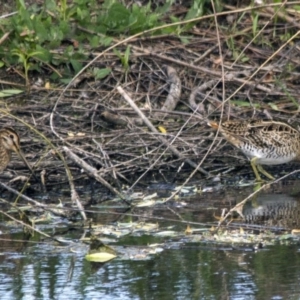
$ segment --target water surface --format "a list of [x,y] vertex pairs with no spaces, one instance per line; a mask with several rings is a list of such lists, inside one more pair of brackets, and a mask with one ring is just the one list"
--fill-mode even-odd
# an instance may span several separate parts
[[[132,246],[138,247],[145,246],[150,243],[159,242],[164,244],[162,252],[151,256],[147,259],[136,260],[119,257],[105,264],[97,264],[86,261],[84,257],[88,248],[79,242],[73,246],[60,246],[36,236],[25,242],[23,233],[3,227],[1,246],[0,283],[0,299],[135,299],[300,299],[300,252],[298,243],[291,244],[287,241],[270,245],[262,243],[262,247],[256,248],[250,245],[202,243],[191,242],[188,238],[155,237],[151,234],[129,235],[119,239],[111,246],[125,249]],[[223,207],[231,207],[244,198],[250,191],[238,191],[199,195],[184,206],[160,206],[152,208],[140,208],[130,212],[150,219],[155,217],[202,222],[216,222],[216,217]],[[268,190],[246,205],[244,212],[248,218],[243,223],[256,224],[256,222],[274,228],[279,228],[278,237],[282,235],[282,228],[290,226],[286,233],[294,228],[298,228],[299,208],[299,199],[296,194],[280,193]],[[83,230],[77,228],[71,237],[74,242],[82,236]],[[173,227],[183,231],[186,225],[179,222]],[[100,213],[97,217],[104,222],[113,223],[113,218],[105,220]],[[131,216],[131,221],[138,219]],[[124,217],[121,222],[127,222]]]

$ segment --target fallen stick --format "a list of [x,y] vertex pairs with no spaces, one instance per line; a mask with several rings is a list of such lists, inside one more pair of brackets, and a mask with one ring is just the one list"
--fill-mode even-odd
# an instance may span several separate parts
[[99,175],[97,169],[94,168],[88,164],[80,158],[67,147],[65,146],[64,145],[63,149],[68,156],[69,157],[77,164],[81,167],[86,171],[88,175],[94,178],[99,182],[109,189],[111,192],[117,195],[128,205],[130,205],[125,196],[113,187],[104,179]]
[[146,126],[154,133],[157,134],[157,138],[167,147],[171,150],[173,154],[177,156],[178,158],[182,159],[186,162],[192,167],[196,169],[202,173],[209,176],[209,172],[208,172],[189,159],[184,157],[176,148],[169,143],[167,139],[164,138],[161,134],[153,125],[149,120],[143,113],[129,96],[123,89],[122,87],[118,86],[117,89],[118,91],[124,98],[128,103],[136,112],[143,121]]

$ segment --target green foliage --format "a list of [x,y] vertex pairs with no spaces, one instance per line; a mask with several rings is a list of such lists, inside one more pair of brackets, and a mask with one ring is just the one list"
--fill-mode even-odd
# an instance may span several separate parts
[[254,36],[257,34],[258,30],[258,25],[259,15],[257,14],[256,13],[253,17],[253,23],[252,27],[253,35]]
[[247,101],[239,100],[230,100],[230,102],[231,104],[236,106],[239,107],[253,107],[257,108],[257,109],[261,107],[260,104],[256,103],[251,103]]
[[[196,18],[204,15],[208,13],[213,13],[213,11],[211,7],[211,0],[194,0],[192,3],[190,8],[187,13],[184,20],[188,20]],[[217,13],[218,12],[222,10],[222,6],[219,0],[215,0],[214,3],[214,7]],[[192,23],[189,23],[184,26],[184,30],[188,30],[194,26],[194,22],[190,22]]]
[[210,0],[194,0],[186,16],[185,15],[185,20],[187,20],[195,18],[201,16],[203,16],[206,8],[207,8],[207,6],[210,2]]
[[241,50],[236,43],[236,42],[233,36],[231,36],[226,40],[228,48],[232,51],[232,53],[233,59],[241,62],[245,62],[249,61],[249,57],[245,55],[245,53],[241,51]]
[[[22,64],[24,71],[24,76],[28,85],[28,72],[31,70],[42,71],[41,65],[46,64],[66,67],[59,70],[65,79],[71,77],[72,73],[80,71],[88,59],[89,51],[83,50],[83,44],[87,42],[91,50],[109,46],[112,42],[114,37],[136,34],[165,24],[165,20],[174,21],[181,21],[170,15],[170,8],[175,0],[166,0],[163,5],[153,10],[150,1],[145,6],[134,3],[130,6],[125,6],[121,0],[105,0],[104,2],[95,0],[45,0],[41,6],[34,4],[28,7],[24,0],[16,0],[16,6],[17,14],[8,19],[0,19],[0,36],[10,33],[8,37],[0,45],[0,66],[8,66]],[[184,19],[193,18],[202,15],[210,0],[195,0]],[[180,36],[182,32],[190,28],[186,24],[186,27],[172,26],[154,32],[151,34],[176,34]],[[124,54],[116,50],[115,54],[119,57],[125,70],[129,68],[130,47],[127,47]],[[184,37],[185,42],[188,42],[188,38]],[[79,26],[87,30],[82,31]],[[63,51],[56,51],[59,47]],[[97,75],[98,79],[103,75]]]
[[22,93],[24,92],[22,90],[14,89],[8,89],[6,90],[1,90],[0,93],[0,98],[9,97]]
[[93,72],[95,79],[102,79],[106,77],[111,73],[111,69],[109,68],[105,68],[101,69],[97,68],[95,68],[94,67]]
[[42,53],[38,51],[34,51],[30,52],[24,51],[21,49],[17,49],[17,48],[12,50],[12,55],[18,57],[20,63],[22,63],[25,71],[25,76],[26,84],[28,87],[29,80],[28,76],[28,72],[31,66],[30,59],[32,57],[40,55]]
[[118,56],[126,72],[127,71],[129,70],[129,60],[130,50],[130,46],[127,46],[126,50],[123,56],[117,49],[114,49],[114,53]]

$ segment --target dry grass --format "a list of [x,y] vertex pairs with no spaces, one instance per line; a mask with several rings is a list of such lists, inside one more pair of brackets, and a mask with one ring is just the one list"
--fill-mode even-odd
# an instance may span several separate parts
[[[217,18],[217,26],[212,16],[198,22],[187,34],[189,44],[183,44],[179,38],[171,36],[136,38],[131,42],[130,69],[126,73],[119,59],[113,52],[108,52],[93,63],[93,67],[112,68],[111,74],[103,80],[94,80],[90,69],[85,70],[62,95],[63,86],[57,86],[50,81],[50,90],[43,87],[48,78],[46,71],[40,87],[36,87],[37,78],[32,74],[32,87],[29,94],[2,100],[2,105],[13,115],[30,124],[49,139],[59,152],[63,145],[99,171],[100,176],[119,189],[125,182],[129,187],[142,175],[145,180],[151,175],[158,180],[163,180],[162,172],[176,172],[187,159],[201,166],[205,170],[211,172],[222,166],[241,164],[235,157],[244,157],[219,137],[215,140],[215,134],[206,124],[206,120],[220,117],[240,119],[251,118],[272,118],[295,123],[298,115],[299,74],[299,46],[292,40],[284,42],[298,30],[294,22],[298,17],[297,13],[286,8],[286,18],[284,19],[269,8],[256,11],[260,16],[255,37],[253,40],[253,15],[250,10],[237,10],[232,7],[227,7],[228,13]],[[46,185],[50,186],[67,181],[65,166],[61,160],[40,136],[10,116],[2,116],[0,126],[10,126],[20,133],[23,150],[37,173],[46,169]],[[156,133],[143,123],[138,115],[116,90],[120,85],[153,125],[161,130],[165,129],[167,133]],[[83,179],[88,179],[73,160],[65,158],[76,183],[81,184]],[[181,84],[181,93],[172,95],[174,101],[179,100],[174,110],[164,107],[167,97],[174,92],[174,80]],[[8,74],[2,69],[2,79],[4,75],[8,84],[2,84],[3,89],[15,87],[17,73]],[[186,163],[186,179],[194,169]],[[165,66],[174,68],[171,76]],[[172,146],[180,152],[180,156],[173,153]],[[195,96],[195,103],[190,101],[191,94]],[[200,93],[191,93],[200,86]],[[125,51],[125,47],[119,46],[119,51]],[[24,167],[14,161],[15,167]],[[160,136],[166,140],[168,144],[161,141]],[[200,172],[202,178],[206,177]]]

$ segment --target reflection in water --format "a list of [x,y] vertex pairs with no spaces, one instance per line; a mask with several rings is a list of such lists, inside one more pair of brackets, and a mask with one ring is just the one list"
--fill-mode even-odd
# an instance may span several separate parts
[[0,291],[1,299],[276,299],[300,299],[300,257],[297,247],[291,246],[274,246],[258,252],[232,251],[214,251],[206,245],[190,244],[183,249],[167,250],[147,261],[114,260],[106,264],[95,272],[89,262],[85,261],[82,254],[73,254],[67,251],[55,253],[55,249],[49,249],[38,247],[21,254],[9,254],[0,266]]
[[244,206],[243,213],[246,220],[252,223],[264,222],[268,225],[284,227],[289,228],[294,228],[299,226],[300,206],[300,201],[298,201],[294,198],[288,195],[282,194],[262,194],[255,199],[246,203]]

